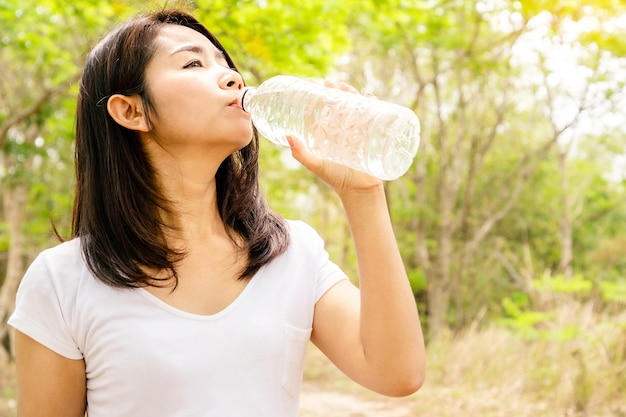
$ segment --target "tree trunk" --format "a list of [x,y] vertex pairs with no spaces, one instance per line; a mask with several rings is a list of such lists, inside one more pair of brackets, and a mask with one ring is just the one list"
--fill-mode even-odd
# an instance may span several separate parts
[[446,318],[450,302],[450,291],[445,284],[442,279],[437,279],[437,277],[428,277],[429,281],[428,292],[428,339],[433,340],[447,328]]
[[559,172],[561,183],[560,192],[561,190],[561,219],[559,223],[561,250],[561,258],[559,268],[560,272],[563,273],[564,277],[569,280],[573,277],[573,268],[572,264],[573,258],[573,223],[572,216],[573,196],[569,184],[567,168],[567,152],[559,151],[558,158],[559,168]]
[[[4,217],[8,224],[10,241],[8,253],[6,274],[0,290],[0,341],[5,338],[8,328],[6,321],[14,308],[17,288],[24,271],[25,264],[24,260],[25,244],[25,239],[22,227],[25,222],[25,213],[28,190],[27,185],[19,185],[13,188],[8,185],[4,185],[3,194],[3,203]],[[6,352],[0,348],[0,360],[7,358]]]

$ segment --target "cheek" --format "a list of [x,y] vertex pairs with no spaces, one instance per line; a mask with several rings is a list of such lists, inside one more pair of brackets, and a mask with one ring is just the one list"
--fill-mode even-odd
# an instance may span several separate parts
[[163,86],[155,89],[151,92],[151,96],[154,106],[158,111],[158,115],[166,115],[176,109],[181,97],[181,92],[171,86]]
[[192,100],[184,100],[181,92],[174,89],[162,89],[151,97],[153,108],[149,113],[152,125],[155,129],[162,130],[177,130],[182,128],[187,130],[202,120],[199,106],[193,104]]

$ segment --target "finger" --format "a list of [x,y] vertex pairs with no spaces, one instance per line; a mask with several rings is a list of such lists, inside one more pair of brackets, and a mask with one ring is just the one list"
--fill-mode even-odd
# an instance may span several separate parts
[[325,87],[338,89],[346,92],[359,94],[358,90],[349,84],[345,82],[335,81],[328,79],[324,79],[323,83]]
[[318,169],[321,164],[321,161],[307,149],[300,139],[296,137],[291,135],[287,135],[286,138],[289,144],[291,149],[292,155],[295,159],[308,169],[314,172]]
[[371,90],[364,88],[361,93],[364,97],[371,98],[377,98]]
[[339,88],[344,91],[346,91],[352,93],[359,94],[359,91],[354,87],[344,82],[340,82],[339,84]]

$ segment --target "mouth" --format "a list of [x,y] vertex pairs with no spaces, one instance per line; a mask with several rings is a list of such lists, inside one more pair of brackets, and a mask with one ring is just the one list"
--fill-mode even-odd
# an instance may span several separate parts
[[228,104],[229,107],[234,107],[243,110],[243,109],[240,103],[239,98],[237,98]]

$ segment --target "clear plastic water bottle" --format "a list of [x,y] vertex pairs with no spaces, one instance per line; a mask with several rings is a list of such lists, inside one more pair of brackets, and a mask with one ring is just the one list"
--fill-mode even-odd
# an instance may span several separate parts
[[324,86],[295,77],[281,75],[269,79],[257,87],[246,87],[242,93],[241,102],[243,109],[250,114],[254,125],[262,136],[276,144],[288,146],[286,135],[293,134],[303,140],[305,146],[318,156],[368,173],[383,180],[393,180],[406,173],[416,155],[419,143],[420,123],[414,112],[402,106]]

